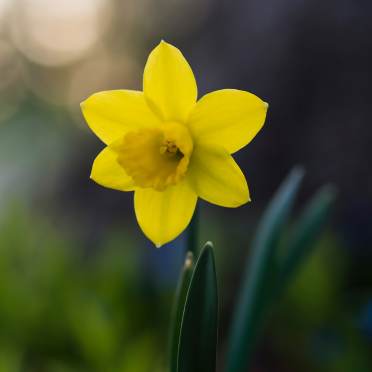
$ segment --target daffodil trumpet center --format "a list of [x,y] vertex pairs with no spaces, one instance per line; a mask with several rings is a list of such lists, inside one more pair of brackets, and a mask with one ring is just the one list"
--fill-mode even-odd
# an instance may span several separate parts
[[148,127],[130,132],[110,146],[117,154],[117,161],[134,181],[137,187],[146,188],[152,188],[158,191],[163,191],[169,186],[174,185],[181,181],[186,174],[193,149],[193,142],[188,129],[185,125],[175,122],[167,122],[157,127]]

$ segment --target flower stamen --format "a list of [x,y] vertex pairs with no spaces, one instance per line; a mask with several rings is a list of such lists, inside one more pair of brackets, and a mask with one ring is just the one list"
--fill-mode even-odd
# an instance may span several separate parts
[[123,167],[128,175],[132,177],[138,187],[146,188],[151,187],[158,191],[164,191],[169,185],[174,185],[181,181],[186,173],[193,148],[193,143],[187,128],[182,124],[171,122],[163,124],[161,128],[144,128],[140,130],[127,133],[118,143],[111,145],[118,155],[117,160],[119,164]]

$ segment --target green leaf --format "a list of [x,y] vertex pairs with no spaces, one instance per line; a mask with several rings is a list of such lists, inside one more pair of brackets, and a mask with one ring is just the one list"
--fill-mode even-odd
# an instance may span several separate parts
[[217,283],[213,247],[211,243],[207,243],[203,249],[194,269],[186,301],[182,322],[178,355],[178,372],[215,372],[216,364],[217,331],[218,313],[218,302]]
[[273,280],[277,271],[275,257],[283,229],[286,224],[296,196],[301,181],[303,177],[303,170],[299,168],[294,168],[274,196],[265,212],[259,225],[257,234],[252,246],[251,258],[247,263],[247,267],[235,315],[232,324],[227,353],[227,372],[239,372],[248,370],[253,349],[261,326],[266,304],[271,293]]
[[190,252],[188,252],[182,269],[176,293],[176,297],[173,309],[172,320],[171,324],[170,345],[170,372],[177,372],[177,362],[182,319],[185,307],[186,297],[190,284],[191,278],[193,271],[194,263],[193,254]]
[[317,192],[315,196],[310,201],[305,208],[293,229],[293,232],[289,239],[287,252],[280,266],[280,270],[276,281],[277,285],[274,298],[281,295],[293,278],[296,272],[305,259],[309,256],[316,240],[320,234],[327,218],[336,195],[334,188],[329,186],[325,186]]

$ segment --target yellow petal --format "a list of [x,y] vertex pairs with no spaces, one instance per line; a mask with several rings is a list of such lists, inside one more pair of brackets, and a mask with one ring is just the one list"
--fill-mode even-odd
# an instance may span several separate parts
[[249,143],[263,126],[265,119],[268,105],[256,96],[248,92],[230,89],[226,89],[213,92],[206,95],[199,100],[190,115],[189,122],[190,128],[195,138],[217,144],[222,146],[231,153],[234,153]]
[[197,87],[194,75],[188,63],[180,51],[175,47],[163,41],[150,53],[145,67],[144,74],[143,87],[145,95],[154,111],[156,111],[163,120],[172,120],[184,122],[186,121],[191,110],[195,104],[197,97]]
[[250,201],[248,186],[245,178],[239,167],[231,156],[224,148],[209,144],[199,144],[194,150],[189,167],[188,178],[191,185],[199,197],[211,203],[226,207],[237,207]]
[[136,217],[141,228],[146,236],[158,247],[174,239],[185,230],[191,219],[195,209],[197,198],[196,194],[190,187],[187,182],[183,181],[176,185],[168,187],[165,191],[160,192],[149,188],[135,190],[134,202]]
[[159,120],[149,107],[143,93],[142,92],[127,90],[114,90],[110,91],[102,91],[91,96],[81,104],[82,111],[89,126],[92,130],[105,144],[109,144],[116,140],[128,132],[145,126],[157,125]]
[[122,191],[130,191],[134,189],[134,184],[132,178],[128,176],[124,170],[117,161],[117,154],[113,150],[107,147],[102,151],[101,151],[94,161],[90,177],[97,183],[105,187],[114,189]]

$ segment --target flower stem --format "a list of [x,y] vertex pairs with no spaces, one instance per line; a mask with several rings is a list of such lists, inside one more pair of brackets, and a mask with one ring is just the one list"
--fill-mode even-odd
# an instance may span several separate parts
[[189,252],[193,253],[194,257],[198,258],[198,244],[199,222],[199,208],[197,205],[192,219],[189,226],[187,234],[187,242],[186,251]]

